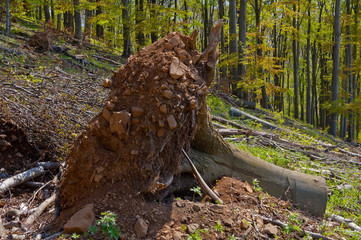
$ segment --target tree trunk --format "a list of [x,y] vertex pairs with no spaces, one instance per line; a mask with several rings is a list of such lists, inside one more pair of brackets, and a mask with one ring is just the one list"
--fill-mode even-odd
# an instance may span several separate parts
[[340,42],[340,0],[336,0],[335,7],[334,28],[334,39],[333,60],[332,82],[332,97],[333,111],[334,111],[331,115],[330,123],[329,134],[336,136],[337,130],[337,113],[336,109],[337,105],[338,91],[339,69],[339,64]]
[[[239,39],[240,43],[239,52],[239,57],[238,72],[239,80],[237,81],[245,82],[246,76],[246,67],[245,63],[246,57],[246,37],[247,27],[246,22],[247,4],[247,0],[241,0],[240,2],[239,15]],[[243,92],[244,91],[240,88],[236,90],[236,96],[241,99],[246,100],[245,95]]]
[[[94,202],[104,195],[99,194],[104,186],[115,192],[126,184],[137,194],[149,192],[154,193],[170,185],[174,175],[179,173],[183,150],[192,147],[191,157],[201,170],[206,181],[213,181],[224,175],[228,175],[252,182],[252,178],[258,178],[263,189],[274,196],[288,199],[301,208],[319,216],[323,215],[327,200],[327,190],[324,178],[295,172],[275,166],[249,154],[226,142],[216,131],[211,123],[205,95],[214,77],[215,65],[218,57],[217,50],[220,33],[221,23],[212,28],[208,46],[201,55],[196,50],[196,31],[190,37],[172,32],[158,42],[147,47],[137,55],[129,59],[127,64],[114,73],[112,78],[113,84],[106,106],[100,114],[91,120],[87,128],[74,143],[67,160],[68,165],[62,180],[59,193],[59,200],[62,208],[76,210],[75,206],[80,206],[85,203]],[[176,46],[189,53],[194,62],[185,62],[175,57],[175,51],[165,51],[165,47],[169,48]],[[191,86],[203,91],[189,91]],[[173,100],[178,102],[179,108],[173,104]],[[200,80],[195,83],[193,76]],[[173,109],[165,114],[165,109]],[[146,72],[142,66],[147,66]],[[142,102],[142,97],[148,100]],[[175,87],[170,87],[174,82]],[[193,77],[189,77],[191,71]]]
[[[347,69],[349,89],[349,97],[348,102],[351,103],[353,102],[354,94],[354,83],[353,64],[352,53],[351,32],[351,28],[350,23],[349,23],[346,28],[347,28],[347,36],[346,40],[347,42],[345,52],[346,50]],[[351,108],[349,111],[349,122],[348,137],[348,141],[353,142],[355,139],[355,127],[353,110]],[[347,16],[348,14],[351,20],[351,5],[350,0],[347,0],[346,2],[347,12]]]
[[142,25],[144,21],[144,0],[135,0],[136,21],[136,38],[138,46],[137,47],[137,51],[139,51],[145,44],[145,39],[143,31],[143,27]]
[[306,122],[310,124],[312,124],[312,119],[311,90],[311,83],[310,64],[310,57],[311,45],[310,41],[311,27],[311,21],[310,6],[311,0],[310,1],[308,11],[308,22],[307,37],[306,56],[306,68],[307,82],[306,101]]
[[[224,66],[222,66],[220,70],[220,82],[218,83],[221,87],[222,90],[222,88],[227,89],[229,88],[229,84],[226,80],[226,67]],[[221,36],[220,40],[221,44],[221,53],[223,56],[226,52],[225,47],[225,45],[224,26],[222,26],[221,32]],[[218,4],[219,10],[218,9],[219,19],[223,19],[224,17],[224,0],[218,0]]]
[[75,29],[75,33],[74,37],[79,40],[83,39],[82,38],[82,25],[81,20],[80,5],[80,1],[78,0],[73,0],[74,7],[74,11]]
[[[104,37],[104,29],[102,25],[98,24],[96,24],[96,35],[98,39],[103,39]],[[100,4],[100,0],[95,1],[98,3],[97,9],[96,10],[96,14],[95,12],[96,16],[97,16],[101,14],[102,14],[102,9]]]
[[57,30],[59,30],[60,32],[61,28],[61,22],[62,20],[61,13],[58,13],[57,16]]
[[[229,50],[230,54],[236,54],[238,53],[237,32],[237,17],[236,4],[236,0],[230,0],[229,3],[230,4],[229,9],[229,39],[230,37]],[[231,72],[229,79],[230,79],[230,83],[232,87],[232,93],[234,94],[236,93],[237,85],[237,64],[235,61],[230,68],[230,72]]]
[[123,52],[122,57],[127,58],[133,53],[132,50],[131,42],[130,23],[130,17],[129,10],[130,12],[129,5],[129,0],[122,0],[123,6],[122,14],[123,28]]
[[6,0],[6,27],[5,32],[6,34],[10,34],[10,0]]
[[[293,71],[294,83],[294,118],[297,119],[299,118],[299,25],[297,17],[295,17],[297,16],[293,17],[293,25],[294,31],[292,44],[293,54],[293,67],[294,73]],[[295,3],[293,6],[293,11],[296,13],[298,9],[298,5],[297,7]]]
[[46,23],[50,21],[51,17],[50,15],[50,11],[48,1],[44,1],[44,7],[43,5],[44,11],[45,21]]

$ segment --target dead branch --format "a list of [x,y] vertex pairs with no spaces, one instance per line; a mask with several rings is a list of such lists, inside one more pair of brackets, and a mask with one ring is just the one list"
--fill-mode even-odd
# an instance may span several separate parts
[[47,170],[43,167],[36,167],[18,174],[14,176],[7,179],[1,183],[0,188],[0,194],[2,194],[11,188],[17,186],[26,182],[32,179],[45,174]]
[[92,57],[106,61],[118,66],[122,64],[120,63],[115,61],[107,58],[102,57],[98,55],[92,55]]
[[6,237],[6,233],[7,233],[5,228],[2,222],[2,218],[0,216],[0,237],[1,239],[5,239]]
[[235,116],[240,117],[244,119],[249,119],[257,122],[261,124],[265,127],[269,129],[277,129],[279,128],[275,125],[252,115],[240,110],[233,107],[231,107],[231,109],[229,111],[231,116]]
[[355,224],[352,220],[348,219],[346,219],[338,215],[334,214],[333,213],[330,217],[332,221],[333,220],[341,224],[346,224],[350,229],[361,232],[361,227]]
[[25,222],[26,225],[31,225],[42,213],[48,206],[54,202],[56,198],[56,194],[53,194],[52,196],[47,199],[42,203],[38,206],[34,213],[27,218]]
[[223,124],[226,124],[240,129],[244,129],[249,130],[249,128],[241,124],[237,123],[234,122],[226,119],[219,116],[216,116],[212,115],[212,120],[219,122]]
[[223,201],[210,189],[201,176],[191,160],[183,148],[182,151],[187,160],[190,165],[192,169],[192,172],[198,183],[204,192],[210,196],[214,202],[221,204],[223,204]]

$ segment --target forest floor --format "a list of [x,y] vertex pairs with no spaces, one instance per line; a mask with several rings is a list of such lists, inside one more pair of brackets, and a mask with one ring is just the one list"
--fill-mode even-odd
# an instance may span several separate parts
[[[210,203],[197,186],[186,192],[175,193],[158,202],[148,196],[142,197],[133,192],[120,191],[116,194],[109,192],[114,187],[110,184],[103,188],[103,199],[94,203],[94,211],[98,220],[112,213],[116,214],[115,225],[120,229],[112,233],[120,239],[136,239],[145,231],[145,239],[279,239],[360,239],[361,211],[361,144],[350,144],[338,138],[334,138],[315,128],[280,114],[259,109],[246,111],[279,127],[274,130],[267,129],[259,123],[229,116],[229,110],[235,101],[213,89],[207,101],[213,115],[231,120],[239,126],[215,122],[219,128],[232,129],[232,135],[224,133],[224,138],[242,149],[264,160],[292,170],[325,177],[328,185],[328,203],[324,218],[316,218],[293,207],[290,203],[270,196],[262,191],[255,178],[251,184],[229,177],[224,177],[213,184],[223,201],[223,205]],[[121,53],[101,43],[79,43],[66,33],[50,30],[49,34],[52,44],[62,48],[41,52],[25,44],[40,27],[33,23],[18,20],[13,26],[11,35],[0,34],[0,184],[8,178],[45,162],[57,162],[64,167],[66,157],[75,138],[93,117],[99,113],[109,92],[108,88],[103,88],[103,80],[120,67],[122,62]],[[0,234],[9,239],[61,238],[66,239],[106,239],[101,231],[85,236],[63,234],[61,228],[53,227],[56,209],[53,203],[30,224],[26,224],[33,209],[38,209],[40,205],[54,193],[59,183],[59,171],[52,169],[32,181],[7,190],[1,194],[0,205]],[[140,222],[141,227],[135,230],[134,225]],[[21,213],[12,214],[16,209]],[[339,217],[345,218],[343,224]]]

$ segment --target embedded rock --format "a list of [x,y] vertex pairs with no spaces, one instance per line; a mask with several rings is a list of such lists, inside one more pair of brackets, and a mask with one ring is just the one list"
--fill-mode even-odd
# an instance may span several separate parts
[[95,216],[93,212],[93,208],[94,208],[93,204],[89,204],[85,206],[71,217],[64,226],[64,232],[69,234],[76,233],[81,234],[87,232],[90,226],[91,227],[92,226],[94,221],[95,221]]

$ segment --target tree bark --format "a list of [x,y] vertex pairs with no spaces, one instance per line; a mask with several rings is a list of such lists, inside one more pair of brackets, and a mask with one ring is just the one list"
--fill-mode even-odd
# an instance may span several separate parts
[[[98,39],[100,39],[104,38],[104,30],[103,26],[97,23],[96,26],[96,35]],[[97,0],[98,5],[96,11],[96,16],[100,15],[102,13],[102,9],[100,4],[100,0]]]
[[340,0],[336,0],[335,7],[334,28],[334,39],[333,60],[332,82],[332,104],[334,109],[332,110],[334,111],[331,115],[330,123],[329,134],[336,136],[337,128],[337,120],[338,118],[336,109],[337,105],[338,91],[339,69],[339,63],[340,41]]
[[75,29],[75,33],[74,37],[79,40],[83,39],[82,38],[82,25],[81,20],[80,5],[80,1],[78,0],[73,0],[74,7],[74,11]]
[[[293,25],[294,31],[292,43],[293,55],[293,67],[294,73],[293,71],[294,83],[294,118],[298,119],[299,117],[299,31],[299,25],[297,17],[293,17]],[[298,10],[298,5],[294,4],[293,9],[293,10],[296,14],[297,8]]]
[[48,1],[44,1],[44,7],[43,5],[44,11],[45,21],[46,23],[50,21],[51,17],[50,15],[50,11]]
[[123,52],[122,57],[127,58],[133,53],[132,51],[130,31],[130,17],[129,10],[130,10],[128,6],[129,6],[129,0],[122,0],[123,6],[122,14],[123,28]]
[[10,0],[6,0],[6,27],[5,32],[6,34],[10,34]]
[[310,1],[308,9],[308,20],[307,37],[306,56],[306,68],[307,82],[306,101],[306,122],[310,124],[312,124],[312,118],[311,91],[311,83],[310,64],[310,57],[311,45],[310,41],[311,27],[311,21],[310,6],[311,0]]
[[[244,82],[246,78],[246,67],[245,63],[246,55],[246,37],[247,27],[246,23],[247,5],[247,0],[241,0],[240,2],[239,15],[239,39],[240,43],[239,54],[239,58],[238,71],[239,81]],[[238,98],[242,99],[246,99],[242,89],[237,89],[235,93]]]
[[[237,19],[236,4],[236,0],[230,0],[229,5],[230,3],[229,10],[229,38],[230,38],[229,49],[230,54],[234,54],[238,53],[237,40]],[[235,93],[237,88],[237,66],[235,62],[230,68],[231,75],[230,76],[230,83],[232,87],[232,92]]]

